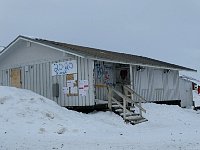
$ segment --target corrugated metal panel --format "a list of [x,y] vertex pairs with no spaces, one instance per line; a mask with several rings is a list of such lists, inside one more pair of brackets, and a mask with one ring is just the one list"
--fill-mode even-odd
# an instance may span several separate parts
[[144,70],[138,71],[137,72],[136,66],[133,67],[134,81],[134,87],[135,91],[145,98],[148,101],[160,101],[175,100],[179,100],[179,87],[178,89],[179,83],[179,76],[178,71],[171,71],[165,74],[163,69],[155,69],[146,67]]
[[193,99],[192,86],[192,82],[189,81],[184,79],[179,79],[180,84],[179,89],[180,87],[180,93],[181,107],[187,107],[185,108],[189,107],[188,108],[192,106],[193,104]]
[[94,61],[89,59],[87,61],[89,75],[88,73],[89,87],[90,90],[89,91],[89,105],[94,105]]
[[9,76],[11,75],[9,75],[10,73],[8,69],[6,69],[1,71],[2,73],[2,80],[1,84],[4,86],[8,86],[10,82]]
[[[34,64],[27,64],[26,66],[22,66],[21,68],[22,74],[22,88],[29,89],[36,92],[37,93],[53,100],[57,102],[59,105],[64,106],[87,106],[94,105],[94,98],[93,75],[94,61],[77,57],[76,58],[78,66],[78,80],[88,80],[89,82],[89,89],[86,96],[65,96],[62,90],[62,87],[66,86],[66,75],[60,76],[52,76],[51,73],[51,64],[59,61],[55,61],[49,62]],[[0,76],[1,84],[4,85],[9,85],[9,69],[5,69],[0,71]],[[59,97],[57,98],[52,96],[52,84],[53,84],[58,82],[59,86]],[[66,59],[64,60],[58,60],[61,61],[69,60],[71,59]]]
[[2,87],[3,83],[3,77],[1,69],[0,71],[0,84]]

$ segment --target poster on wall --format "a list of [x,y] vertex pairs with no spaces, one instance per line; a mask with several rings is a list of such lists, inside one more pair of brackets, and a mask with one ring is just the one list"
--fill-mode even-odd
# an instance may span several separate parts
[[79,95],[82,96],[86,96],[89,88],[88,80],[80,80],[79,83]]
[[52,76],[60,75],[73,74],[77,73],[77,64],[76,60],[73,60],[69,61],[61,62],[57,63],[53,63],[51,66],[52,70]]
[[77,78],[77,74],[67,74],[66,79],[66,87],[63,87],[63,93],[68,96],[78,96],[78,85]]

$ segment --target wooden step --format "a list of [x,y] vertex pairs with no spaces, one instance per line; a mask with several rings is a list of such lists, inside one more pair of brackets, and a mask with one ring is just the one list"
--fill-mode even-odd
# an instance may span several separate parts
[[128,116],[124,119],[130,121],[141,120],[139,119],[144,118],[139,115],[130,115],[132,116]]
[[[134,115],[134,112],[130,113],[129,112],[125,113],[125,115],[126,117]],[[123,112],[118,115],[123,116],[124,113]]]
[[137,124],[148,121],[147,119],[143,118],[139,119],[141,120],[136,120],[129,122],[134,125]]
[[119,108],[120,109],[116,109],[113,111],[120,113],[124,112],[123,111],[123,109]]
[[121,108],[118,104],[114,104],[113,106],[112,104],[112,108]]

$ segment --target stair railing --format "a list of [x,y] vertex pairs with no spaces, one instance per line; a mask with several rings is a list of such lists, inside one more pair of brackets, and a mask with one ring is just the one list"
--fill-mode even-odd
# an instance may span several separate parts
[[[131,97],[132,101],[137,102],[138,102],[140,107],[142,107],[142,102],[147,102],[146,99],[145,99],[140,95],[132,89],[131,90],[131,85],[125,85],[123,86],[124,92],[124,93],[128,93],[126,94],[131,93]],[[140,116],[142,116],[142,109],[139,108]],[[135,101],[134,96],[137,97],[138,101]]]
[[[140,115],[142,118],[142,112],[145,112],[146,114],[146,110],[141,106],[141,99],[147,101],[143,98],[129,87],[125,85],[124,88],[124,90],[128,91],[132,94],[137,94],[137,95],[139,98],[139,103],[131,98],[130,98],[126,95],[110,86],[108,88],[108,106],[111,111],[112,109],[112,101],[116,103],[117,103],[117,105],[123,109],[123,119],[126,120],[126,114],[127,112],[131,112],[131,111],[127,109],[127,104],[130,103],[134,104],[134,106],[138,107],[140,111]],[[118,100],[113,97],[114,93],[123,99],[123,104],[121,104]]]

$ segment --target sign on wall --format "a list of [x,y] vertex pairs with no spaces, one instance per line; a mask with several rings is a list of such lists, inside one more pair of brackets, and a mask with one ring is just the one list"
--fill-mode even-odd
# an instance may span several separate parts
[[89,88],[88,80],[79,80],[79,95],[82,96],[86,96],[87,92]]
[[77,73],[77,64],[76,60],[70,60],[72,61],[67,61],[63,62],[55,63],[52,64],[52,76],[61,75],[72,74]]

